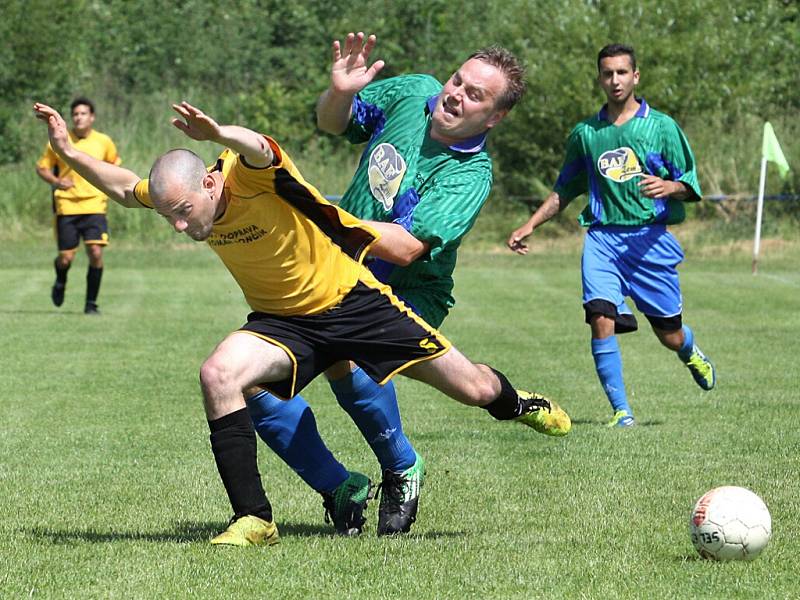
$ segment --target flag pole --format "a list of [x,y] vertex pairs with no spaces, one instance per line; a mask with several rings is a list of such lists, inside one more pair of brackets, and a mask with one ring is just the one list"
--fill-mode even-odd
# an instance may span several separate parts
[[753,275],[757,275],[757,264],[760,246],[761,228],[763,209],[767,163],[767,157],[762,157],[760,174],[759,189],[757,204],[757,211],[755,231],[752,270]]

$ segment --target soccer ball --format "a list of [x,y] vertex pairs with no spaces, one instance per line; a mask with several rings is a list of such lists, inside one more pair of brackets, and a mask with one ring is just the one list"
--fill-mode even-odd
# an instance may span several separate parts
[[751,560],[757,557],[766,546],[771,536],[771,518],[767,507],[758,495],[742,487],[724,486],[710,490],[698,500],[692,512],[689,525],[692,543],[702,558],[718,560]]

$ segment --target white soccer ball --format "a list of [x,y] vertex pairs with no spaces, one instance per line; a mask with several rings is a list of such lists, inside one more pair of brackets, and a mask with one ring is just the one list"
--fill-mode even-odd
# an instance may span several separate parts
[[689,525],[692,543],[702,558],[721,560],[751,560],[757,557],[766,546],[771,536],[771,516],[765,504],[759,496],[745,488],[732,486],[725,486],[711,489],[698,500],[692,512]]

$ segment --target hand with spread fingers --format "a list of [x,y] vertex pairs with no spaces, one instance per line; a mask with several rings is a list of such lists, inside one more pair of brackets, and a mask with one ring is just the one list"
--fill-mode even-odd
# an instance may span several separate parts
[[332,45],[331,87],[339,93],[355,94],[372,81],[384,65],[384,60],[379,60],[369,66],[369,56],[377,41],[375,35],[366,36],[362,31],[356,34],[350,33],[346,36],[343,51],[339,40],[335,40]]

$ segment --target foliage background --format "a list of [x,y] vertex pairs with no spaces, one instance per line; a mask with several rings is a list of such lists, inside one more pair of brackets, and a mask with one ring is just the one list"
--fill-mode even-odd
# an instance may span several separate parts
[[[772,121],[792,165],[800,154],[800,93],[800,4],[790,0],[739,0],[725,4],[712,0],[568,0],[558,3],[534,0],[476,3],[438,0],[376,1],[343,6],[328,2],[253,0],[217,3],[202,0],[166,4],[158,0],[34,0],[25,3],[3,2],[0,57],[0,164],[7,183],[0,206],[0,216],[20,230],[27,224],[49,220],[46,190],[31,168],[44,143],[43,128],[30,117],[30,104],[37,99],[66,109],[71,98],[84,93],[97,101],[99,129],[115,137],[127,167],[145,173],[155,152],[187,142],[168,128],[169,102],[187,98],[224,122],[237,122],[273,134],[291,151],[311,180],[329,194],[342,193],[359,151],[314,129],[314,101],[327,85],[331,40],[355,29],[377,33],[380,42],[375,54],[388,62],[381,76],[425,71],[444,81],[471,51],[489,44],[507,45],[528,65],[529,94],[490,138],[496,166],[495,204],[544,195],[557,175],[567,134],[576,122],[597,110],[603,99],[595,84],[597,49],[614,40],[636,46],[643,79],[638,90],[654,107],[672,114],[685,128],[698,158],[705,193],[755,193],[761,130],[764,120]],[[769,193],[798,191],[798,166],[785,182],[770,174]],[[142,216],[116,217],[117,232],[138,230]],[[693,209],[701,217],[724,216],[713,205]],[[794,229],[797,204],[787,209]],[[733,206],[734,212],[750,216],[750,208]]]

